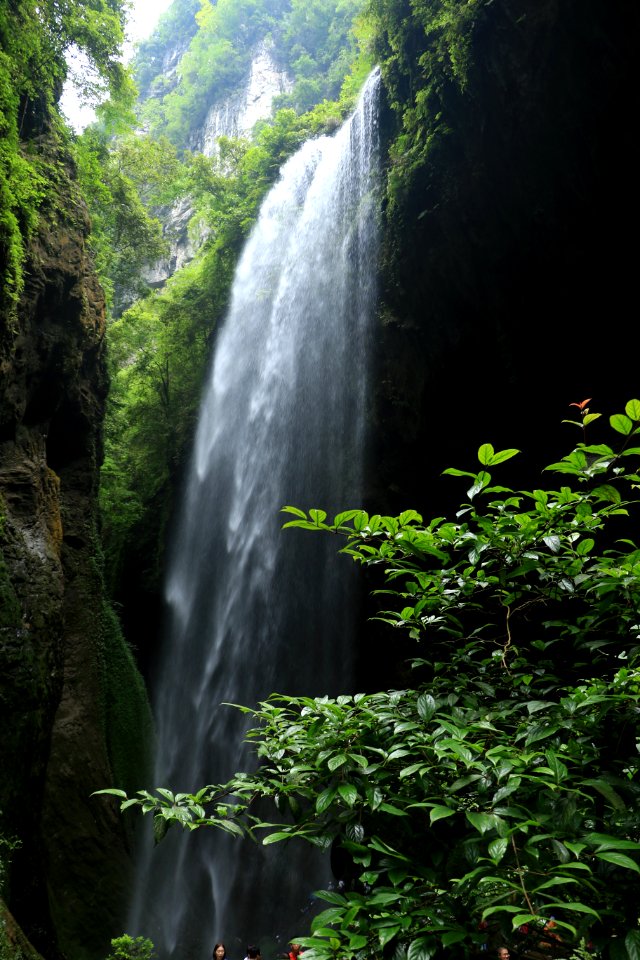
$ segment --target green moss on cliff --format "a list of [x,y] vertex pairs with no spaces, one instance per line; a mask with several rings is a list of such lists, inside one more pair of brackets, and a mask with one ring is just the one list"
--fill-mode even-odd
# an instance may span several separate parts
[[7,908],[4,902],[0,896],[0,960],[42,960],[41,956],[28,940]]
[[104,77],[113,91],[126,87],[126,75],[117,57],[123,38],[124,4],[110,0],[98,0],[90,6],[78,0],[63,4],[42,4],[32,0],[16,0],[12,3],[0,5],[0,309],[7,309],[16,303],[23,285],[23,270],[26,245],[38,220],[40,206],[44,198],[55,196],[55,190],[36,158],[29,153],[29,144],[49,123],[67,71],[66,53],[73,44],[84,52],[90,65],[86,79]]
[[119,621],[113,609],[105,601],[102,612],[101,635],[103,658],[103,678],[105,729],[109,759],[114,777],[113,785],[130,792],[140,788],[150,780],[153,737],[153,721],[144,683],[136,665],[132,651],[124,638]]

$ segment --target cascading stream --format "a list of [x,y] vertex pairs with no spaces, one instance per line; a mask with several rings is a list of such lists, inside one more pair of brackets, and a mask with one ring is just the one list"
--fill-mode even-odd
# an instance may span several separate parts
[[[242,743],[247,719],[224,702],[254,706],[274,691],[316,696],[352,692],[352,653],[357,584],[351,563],[338,557],[335,539],[296,530],[282,531],[284,504],[335,511],[362,504],[369,347],[376,292],[378,151],[377,114],[378,70],[371,72],[353,115],[333,136],[310,140],[288,161],[266,199],[237,267],[228,314],[221,328],[204,394],[181,513],[173,540],[166,588],[167,626],[152,696],[157,727],[155,784],[190,792],[255,765],[251,753]],[[142,846],[128,932],[152,938],[160,959],[208,960],[216,940],[224,939],[231,960],[242,960],[247,943],[262,937],[262,947],[282,943],[308,928],[302,913],[312,891],[331,881],[327,860],[310,847],[287,845],[285,863],[280,845],[261,848],[205,828],[189,835],[174,828],[156,848],[147,836]]]

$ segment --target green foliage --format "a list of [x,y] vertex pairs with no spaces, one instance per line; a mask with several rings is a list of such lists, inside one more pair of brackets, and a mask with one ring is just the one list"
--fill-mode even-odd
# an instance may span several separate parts
[[152,941],[141,936],[134,938],[128,935],[125,935],[111,940],[111,953],[107,956],[106,960],[152,960],[155,956],[155,949]]
[[6,882],[9,870],[10,863],[13,852],[21,846],[20,840],[13,838],[10,839],[4,836],[0,835],[0,898],[5,898],[7,894],[6,886]]
[[55,103],[66,75],[66,55],[73,47],[85,54],[98,83],[103,76],[113,92],[126,85],[126,74],[116,58],[122,41],[122,23],[124,15],[121,0],[97,0],[90,4],[74,0],[61,4],[52,0],[17,0],[0,8],[0,307],[9,308],[15,305],[23,284],[22,271],[26,244],[38,220],[38,212],[44,198],[54,193],[46,170],[27,146],[36,114],[40,128],[50,125]]
[[167,252],[167,244],[162,235],[162,226],[154,211],[163,205],[170,204],[180,195],[184,170],[175,150],[167,140],[129,133],[113,139],[104,125],[94,124],[78,137],[74,146],[80,184],[88,204],[92,222],[91,243],[95,254],[96,266],[110,307],[117,311],[124,295],[130,300],[144,295],[149,290],[142,275],[143,268],[153,264]]
[[[141,528],[153,529],[156,539],[148,549],[150,586],[160,574],[162,533],[171,508],[171,498],[194,428],[204,372],[209,355],[211,337],[226,308],[237,257],[257,215],[259,205],[282,164],[322,121],[316,117],[298,117],[292,109],[279,111],[272,123],[263,125],[253,142],[221,138],[219,153],[213,159],[198,155],[185,159],[177,172],[193,206],[192,229],[206,239],[192,261],[171,277],[162,291],[144,297],[109,325],[111,388],[105,430],[105,458],[102,470],[100,498],[106,559],[112,590],[117,586],[122,560],[132,543],[139,541]],[[144,172],[136,190],[153,191],[149,173]],[[172,167],[162,183],[176,183],[176,175]],[[157,202],[167,194],[146,192],[151,202]],[[123,155],[119,147],[114,156]]]
[[[391,518],[348,509],[328,523],[325,511],[286,507],[287,527],[332,533],[345,539],[341,552],[380,575],[385,608],[377,616],[404,641],[421,644],[412,660],[414,688],[327,698],[272,696],[255,710],[238,707],[256,720],[248,735],[261,762],[255,774],[237,773],[228,783],[205,786],[197,793],[101,791],[120,797],[122,810],[135,807],[153,815],[158,840],[174,822],[192,830],[208,825],[267,844],[301,837],[325,850],[338,848],[346,857],[344,889],[319,892],[328,908],[314,918],[310,936],[299,938],[311,960],[350,957],[467,957],[489,939],[554,944],[553,955],[580,954],[586,941],[604,958],[636,960],[640,895],[640,768],[637,719],[640,708],[640,550],[630,537],[639,519],[640,400],[609,418],[613,444],[587,442],[585,432],[596,419],[585,402],[578,404],[583,439],[564,457],[546,468],[562,485],[516,490],[495,482],[492,475],[519,452],[483,444],[478,451],[479,467],[444,471],[468,487],[454,519],[439,516],[426,523],[414,509]],[[265,821],[253,810],[256,796],[272,801],[272,817]]]
[[[172,494],[194,426],[211,336],[224,313],[236,262],[263,198],[285,161],[308,137],[333,130],[349,112],[370,68],[371,34],[363,19],[355,20],[360,1],[335,5],[319,0],[305,13],[304,5],[245,0],[239,3],[204,4],[197,16],[197,33],[191,4],[169,9],[152,39],[140,47],[135,74],[144,93],[142,113],[151,134],[127,133],[127,118],[111,104],[111,122],[94,125],[76,143],[79,176],[91,211],[96,262],[115,320],[108,328],[112,383],[106,426],[105,457],[100,484],[104,542],[112,590],[116,589],[123,559],[145,529],[155,530],[154,542],[148,544],[146,582],[153,589],[161,568],[163,527],[171,511]],[[301,31],[301,45],[317,42],[325,26],[329,32],[326,55],[316,67],[326,81],[330,58],[348,48],[349,55],[336,72],[343,86],[339,101],[323,100],[307,113],[285,106],[270,119],[257,123],[252,140],[220,138],[217,156],[209,158],[184,151],[180,161],[169,139],[183,147],[188,130],[209,103],[228,94],[237,82],[235,60],[245,69],[257,41],[271,29],[274,47],[294,43],[296,31]],[[140,269],[158,259],[162,245],[156,214],[179,197],[187,198],[193,212],[189,230],[200,248],[193,262],[173,276],[161,293],[148,293]],[[180,67],[180,83],[164,98],[157,77],[168,44],[175,39],[176,16],[193,37]],[[139,298],[130,309],[124,310],[133,297]]]
[[162,95],[164,86],[171,81],[164,76],[165,55],[168,49],[174,45],[177,36],[184,42],[189,42],[197,30],[196,14],[200,8],[200,0],[184,0],[180,3],[172,3],[161,16],[157,25],[150,37],[142,41],[138,46],[134,60],[134,79],[138,89],[138,96],[142,102],[149,97]]
[[363,0],[340,0],[336,3],[328,3],[324,0],[292,0],[290,7],[275,32],[278,53],[281,59],[287,64],[294,79],[292,92],[279,98],[278,103],[281,107],[291,106],[299,113],[307,112],[324,100],[334,100],[339,96],[344,79],[349,74],[351,66],[358,56],[358,36],[354,28],[363,6]]
[[[190,132],[202,123],[210,104],[230,94],[241,82],[249,67],[252,48],[282,12],[285,0],[220,0],[215,4],[204,0],[196,17],[198,28],[181,60],[179,82],[161,100],[155,99],[144,101],[141,111],[142,122],[155,134],[162,133],[177,145],[184,146]],[[144,58],[139,70],[146,86]],[[140,51],[145,58],[145,47]]]
[[150,775],[152,768],[151,760],[154,731],[151,711],[144,682],[137,668],[132,650],[124,639],[118,618],[112,608],[105,601],[102,613],[103,689],[106,741],[110,765],[116,782],[127,790],[135,790]]
[[416,0],[408,6],[401,0],[369,0],[368,15],[375,61],[381,66],[390,107],[397,114],[398,133],[390,148],[389,195],[391,216],[411,182],[412,173],[438,158],[466,110],[473,109],[467,95],[472,86],[470,82],[475,66],[476,38],[487,21],[489,4],[484,0],[471,0],[461,3],[456,0]]
[[[209,108],[234,92],[246,77],[253,52],[261,41],[270,44],[274,58],[290,72],[294,81],[292,93],[279,97],[276,106],[295,109],[298,114],[307,112],[322,101],[337,98],[344,80],[358,56],[358,36],[353,27],[363,6],[363,0],[340,0],[339,4],[323,0],[221,0],[217,4],[204,0],[196,13],[193,4],[169,11],[150,40],[142,44],[137,55],[134,68],[141,95],[141,122],[154,134],[163,134],[183,149],[192,131],[201,125]],[[173,45],[175,34],[170,25],[179,17],[183,23],[183,33],[191,39],[181,61],[178,79],[163,77],[162,68],[165,53]]]

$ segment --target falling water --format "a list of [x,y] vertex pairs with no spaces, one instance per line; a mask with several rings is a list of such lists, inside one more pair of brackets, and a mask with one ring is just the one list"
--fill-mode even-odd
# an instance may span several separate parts
[[[321,507],[330,512],[361,504],[369,341],[375,299],[378,70],[370,75],[353,116],[333,135],[310,140],[286,163],[267,198],[237,267],[228,314],[219,333],[201,412],[166,584],[167,628],[153,697],[157,728],[156,784],[189,793],[208,783],[225,781],[235,770],[251,768],[255,761],[243,741],[246,720],[226,702],[254,706],[274,691],[307,695],[334,695],[351,690],[355,584],[349,561],[338,558],[335,539],[296,530],[282,531],[282,506]],[[247,942],[260,941],[265,955],[308,927],[310,893],[331,881],[327,859],[311,847],[287,845],[285,864],[280,844],[262,848],[206,828],[190,834],[174,828],[156,848],[149,839],[143,844],[128,932],[152,938],[161,960],[209,960],[214,942],[223,939],[232,960],[242,960]]]

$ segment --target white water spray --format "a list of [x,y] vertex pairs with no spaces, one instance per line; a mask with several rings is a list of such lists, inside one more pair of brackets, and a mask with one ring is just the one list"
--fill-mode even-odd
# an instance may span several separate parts
[[[370,75],[353,116],[332,136],[308,141],[286,164],[268,196],[236,269],[229,312],[220,331],[202,403],[192,461],[171,554],[166,592],[168,621],[153,698],[157,729],[155,784],[189,792],[255,765],[250,751],[243,743],[245,716],[222,703],[256,704],[273,692],[331,696],[351,691],[355,574],[347,560],[339,559],[334,538],[282,529],[284,504],[335,511],[362,504],[369,347],[376,292],[378,143],[377,112],[378,70]],[[146,839],[140,859],[128,932],[152,938],[161,960],[209,960],[215,940],[224,940],[231,960],[242,960],[247,943],[261,939],[264,956],[309,927],[305,913],[311,892],[331,881],[329,865],[313,848],[287,846],[285,863],[280,846],[260,848],[205,828],[189,835],[174,827],[156,848]]]

